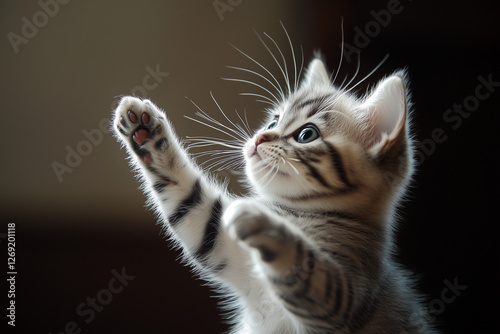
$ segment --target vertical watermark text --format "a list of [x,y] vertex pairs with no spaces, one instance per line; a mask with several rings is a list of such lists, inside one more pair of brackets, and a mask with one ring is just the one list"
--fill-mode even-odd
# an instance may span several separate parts
[[[357,55],[370,44],[373,39],[379,35],[384,28],[387,28],[395,15],[401,14],[404,8],[400,0],[389,0],[385,9],[375,10],[371,10],[370,14],[373,20],[368,21],[362,29],[358,26],[354,27],[355,35],[353,39],[352,44],[345,42],[339,46],[344,49],[344,56],[347,62],[350,63],[353,55]],[[411,2],[413,0],[406,0]]]
[[8,302],[7,313],[7,322],[9,326],[16,327],[16,279],[17,275],[16,262],[16,227],[15,223],[8,223],[7,226],[7,280],[7,284],[8,288],[7,293]]

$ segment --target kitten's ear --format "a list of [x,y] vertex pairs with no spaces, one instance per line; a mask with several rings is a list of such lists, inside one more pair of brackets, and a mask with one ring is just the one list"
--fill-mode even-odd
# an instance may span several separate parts
[[320,85],[330,85],[330,79],[325,66],[323,62],[320,58],[316,58],[311,61],[308,67],[306,72],[304,81],[302,83],[303,86]]
[[407,103],[404,78],[404,74],[402,72],[382,80],[371,94],[362,105],[363,119],[365,134],[363,139],[364,143],[367,148],[373,148],[377,153],[381,153],[389,149],[400,138],[406,135]]

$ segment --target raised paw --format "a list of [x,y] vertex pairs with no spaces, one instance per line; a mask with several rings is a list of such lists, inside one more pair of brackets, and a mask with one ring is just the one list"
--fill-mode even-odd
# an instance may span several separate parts
[[260,252],[261,258],[264,262],[271,262],[277,257],[284,246],[291,238],[286,226],[279,222],[275,214],[261,204],[253,201],[245,200],[236,200],[227,208],[223,217],[225,226],[228,230],[230,236],[248,248],[255,249]]
[[153,152],[161,150],[164,145],[167,141],[164,131],[165,130],[163,124],[166,120],[161,111],[152,103],[148,100],[142,100],[132,97],[123,98],[115,111],[114,128],[118,136],[128,143],[136,154],[147,166],[153,162]]

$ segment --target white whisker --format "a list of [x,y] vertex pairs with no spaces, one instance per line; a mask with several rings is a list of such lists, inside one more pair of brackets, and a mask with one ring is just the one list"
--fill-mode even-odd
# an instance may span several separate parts
[[344,78],[344,79],[340,85],[339,88],[340,91],[342,89],[344,84],[348,77],[348,76],[347,74]]
[[237,139],[237,140],[233,139],[229,140],[230,139],[223,139],[214,137],[196,136],[186,136],[186,141],[190,143],[195,143],[199,142],[208,143],[210,142],[214,144],[224,143],[226,145],[230,145],[234,143],[244,144],[246,141],[241,139]]
[[[254,171],[255,174],[261,173],[263,171],[267,169],[272,169],[277,162],[270,158],[267,158],[263,160],[256,164]],[[265,179],[268,174],[270,174],[269,170],[262,178],[263,179]]]
[[290,161],[286,160],[286,163],[288,163],[290,167],[294,170],[294,172],[298,175],[300,174],[298,170]]
[[241,149],[241,146],[239,146],[232,144],[223,142],[211,141],[207,141],[200,139],[196,137],[190,137],[188,138],[194,141],[187,146],[188,149],[197,148],[201,148],[213,146],[222,146],[230,149],[239,150]]
[[[233,44],[229,43],[230,45],[243,55],[249,59],[263,69],[266,73],[270,75],[270,76],[274,81],[277,85],[281,87],[279,82],[273,74],[264,66],[260,63],[244,52],[235,46]],[[280,102],[274,95],[275,94],[271,94],[275,99],[277,104],[281,103]]]
[[275,84],[266,77],[259,73],[255,71],[239,67],[231,66],[226,66],[227,68],[248,72],[262,78],[263,79],[270,84],[271,84],[274,89],[279,92],[283,100],[285,98],[284,93],[280,87]]
[[276,169],[276,170],[272,176],[271,176],[269,180],[266,184],[265,186],[266,186],[273,181],[277,174],[278,174],[279,170],[279,166],[277,162],[276,163],[273,167],[277,168]]
[[[184,117],[211,128],[216,130],[227,135],[236,140],[241,140],[239,139],[247,140],[250,136],[245,133],[241,133],[241,131],[237,131],[223,124],[207,114],[195,103],[191,100],[190,100],[193,105],[198,109],[197,115],[212,123],[216,125],[212,125],[197,119],[185,115]],[[227,118],[220,108],[217,103],[216,103],[219,108],[227,120]],[[220,128],[216,127],[219,126]]]
[[249,135],[250,138],[251,136],[252,131],[249,126],[247,117],[246,112],[246,110],[243,111],[245,118],[244,120],[243,120],[239,113],[236,111],[236,114],[240,120],[243,124],[244,128],[245,126],[246,131]]
[[281,21],[280,22],[280,23],[287,37],[292,55],[294,67],[294,90],[297,90],[298,86],[298,79],[297,66],[295,54],[295,51],[292,44],[291,39],[286,29]]
[[267,161],[261,160],[254,166],[254,173],[257,174],[264,170],[268,168],[268,166]]
[[228,156],[228,157],[220,159],[221,158],[216,158],[210,159],[203,163],[205,165],[209,162],[213,162],[205,168],[207,168],[211,170],[216,167],[215,171],[218,172],[230,169],[237,169],[241,168],[244,164],[242,160],[236,159],[234,159],[239,157],[233,156]]
[[[334,84],[341,69],[342,64],[344,55],[344,33],[343,20],[343,16],[341,19],[341,34],[342,38],[341,45],[341,55],[338,67],[335,76],[331,82]],[[333,73],[332,74],[333,76]]]
[[388,59],[389,55],[390,54],[386,54],[385,56],[373,70],[367,75],[352,87],[345,92],[349,92],[350,91],[356,87],[368,78],[377,70],[381,67],[384,62]]
[[225,134],[236,140],[239,140],[239,138],[225,131],[207,123],[191,117],[186,115],[184,115],[184,117],[198,123],[206,126],[213,129]]
[[[267,165],[266,167],[270,169],[269,170],[261,179],[262,183],[263,182],[265,183],[261,186],[264,188],[273,180],[279,169],[279,167],[277,167],[277,161],[273,161],[273,162],[272,166]],[[276,167],[276,172],[273,171],[275,170],[275,169]]]
[[358,51],[357,56],[357,67],[354,75],[351,79],[346,85],[345,88],[348,88],[349,86],[357,76],[359,72],[361,66],[360,63],[360,54]]
[[303,48],[304,47],[300,46],[301,54],[301,66],[298,75],[298,80],[297,80],[295,89],[297,90],[298,89],[298,85],[300,77],[301,77],[304,66],[304,53]]
[[285,80],[288,89],[288,93],[290,96],[291,92],[291,89],[289,81],[287,63],[286,65],[286,60],[281,50],[275,40],[271,38],[268,34],[264,32],[264,35],[270,39],[274,44],[281,56],[283,61],[283,66],[281,65],[267,45],[257,33],[256,33],[258,37],[278,66]]
[[281,103],[280,102],[278,98],[269,90],[261,85],[251,81],[242,79],[231,78],[227,78],[223,77],[222,79],[224,80],[238,82],[247,83],[255,86],[262,89],[263,90],[269,94],[275,99],[276,103],[277,104]]
[[260,94],[252,93],[239,93],[239,95],[246,96],[253,96],[265,99],[266,100],[256,100],[258,101],[270,104],[273,106],[276,106],[276,102],[270,98],[266,96]]
[[[250,137],[251,132],[245,113],[245,120],[236,112],[237,116],[243,125],[237,124],[228,117],[219,104],[212,93],[210,94],[214,102],[228,124],[225,124],[204,112],[197,104],[190,100],[197,109],[196,115],[202,119],[186,116],[185,117],[193,121],[224,134],[230,139],[224,139],[207,136],[200,136],[186,137],[187,149],[202,149],[202,152],[196,152],[191,154],[192,158],[204,160],[199,165],[210,170],[214,170],[218,172],[228,169],[241,168],[244,164],[244,160],[242,154],[242,149]],[[223,149],[205,150],[206,148],[215,146],[223,147]]]
[[275,166],[276,168],[275,172],[274,173],[269,179],[269,180],[266,184],[265,186],[269,185],[269,183],[271,183],[274,179],[275,178],[279,171],[279,166]]
[[[221,113],[230,124],[238,130],[239,131],[232,131],[235,133],[239,133],[239,134],[242,138],[246,140],[247,139],[250,137],[249,134],[244,131],[243,130],[240,126],[237,125],[229,119],[222,109],[219,104],[214,97],[212,92],[210,92],[210,94],[213,100]],[[231,129],[225,126],[224,126],[225,128],[229,129]],[[218,123],[222,125],[224,124]]]

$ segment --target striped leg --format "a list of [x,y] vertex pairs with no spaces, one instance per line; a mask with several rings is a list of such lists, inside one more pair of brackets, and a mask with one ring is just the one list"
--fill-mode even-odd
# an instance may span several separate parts
[[169,226],[169,231],[184,249],[185,254],[195,259],[198,264],[202,264],[204,268],[222,268],[224,264],[223,256],[214,255],[216,242],[220,236],[219,229],[221,214],[228,198],[199,171],[188,157],[175,135],[171,125],[163,113],[152,102],[132,97],[124,97],[116,110],[113,124],[116,136],[121,140],[126,147],[143,181],[152,201],[162,213]]
[[253,252],[253,261],[266,274],[268,282],[273,286],[273,290],[290,314],[300,319],[301,323],[308,324],[309,329],[320,332],[345,329],[348,324],[353,305],[354,292],[341,266],[310,243],[303,233],[290,224],[286,223],[283,218],[263,205],[254,201],[246,200],[237,200],[228,207],[223,218],[224,224],[229,232],[229,236],[235,239],[245,248]]

